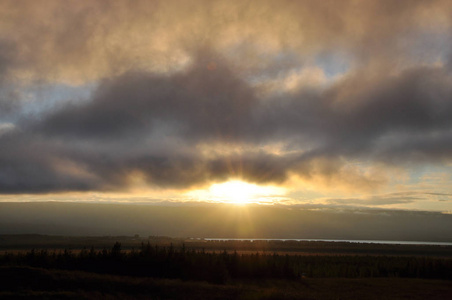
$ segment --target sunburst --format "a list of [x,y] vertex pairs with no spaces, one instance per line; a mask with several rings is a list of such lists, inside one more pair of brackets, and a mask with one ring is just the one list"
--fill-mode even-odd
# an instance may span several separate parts
[[211,185],[208,190],[208,195],[213,198],[220,202],[236,204],[241,205],[252,203],[260,203],[263,198],[269,197],[277,195],[281,195],[283,192],[282,188],[271,186],[262,186],[245,182],[240,180],[232,180],[225,182]]

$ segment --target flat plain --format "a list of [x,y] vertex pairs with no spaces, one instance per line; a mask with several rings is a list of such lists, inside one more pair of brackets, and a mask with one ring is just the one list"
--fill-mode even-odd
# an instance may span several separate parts
[[452,247],[433,245],[407,245],[363,244],[340,242],[251,241],[210,241],[194,239],[159,237],[81,237],[30,235],[1,235],[0,240],[0,277],[4,278],[0,284],[0,298],[7,299],[228,299],[452,299]]

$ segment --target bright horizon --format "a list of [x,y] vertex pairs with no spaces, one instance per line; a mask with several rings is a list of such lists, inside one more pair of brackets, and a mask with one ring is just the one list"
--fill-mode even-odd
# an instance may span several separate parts
[[452,242],[452,215],[436,212],[411,211],[379,209],[318,206],[278,205],[261,205],[255,204],[241,205],[221,203],[171,202],[119,203],[43,202],[2,202],[0,206],[0,234],[36,234],[66,236],[133,236],[138,233],[141,237],[158,236],[166,236],[176,238],[227,238],[250,239],[303,239],[360,240]]

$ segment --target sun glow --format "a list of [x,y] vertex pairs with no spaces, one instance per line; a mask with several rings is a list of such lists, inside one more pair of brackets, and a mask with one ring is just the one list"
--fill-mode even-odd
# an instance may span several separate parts
[[200,200],[204,200],[241,205],[253,203],[258,203],[262,204],[267,203],[273,203],[278,200],[278,196],[284,195],[285,191],[283,188],[272,186],[262,186],[238,180],[232,180],[225,182],[211,185],[207,190],[197,190],[189,193],[192,197],[196,197]]

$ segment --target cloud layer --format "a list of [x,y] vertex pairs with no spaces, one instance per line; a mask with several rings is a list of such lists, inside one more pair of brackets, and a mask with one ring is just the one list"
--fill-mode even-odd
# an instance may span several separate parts
[[[376,190],[390,183],[395,172],[414,170],[418,167],[448,165],[452,160],[452,36],[452,6],[449,1],[348,1],[317,3],[310,1],[194,1],[128,1],[113,3],[106,1],[3,1],[0,7],[0,183],[0,192],[6,194],[120,190],[128,189],[138,178],[153,187],[187,189],[227,180],[233,177],[257,183],[287,185],[295,179],[327,187],[332,185],[357,190]],[[43,91],[68,84],[81,94],[47,94]]]

